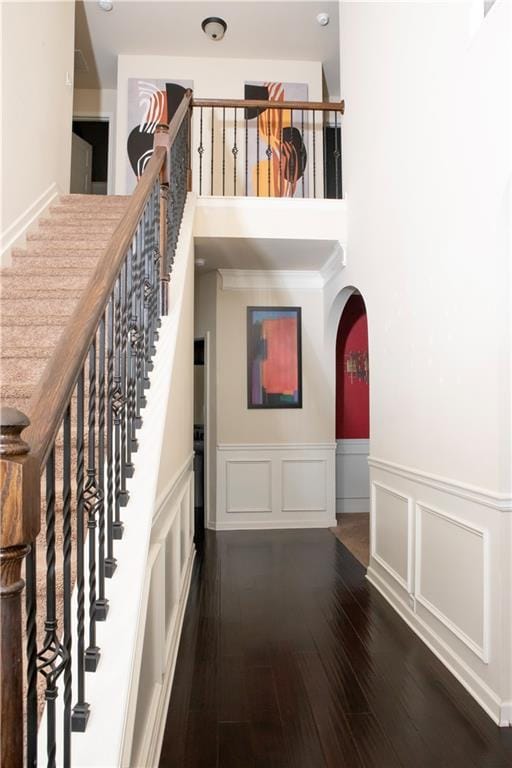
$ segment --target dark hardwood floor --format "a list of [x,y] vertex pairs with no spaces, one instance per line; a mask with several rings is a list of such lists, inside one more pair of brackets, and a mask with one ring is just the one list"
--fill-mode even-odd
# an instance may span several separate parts
[[323,768],[512,768],[512,729],[499,729],[364,578],[365,569],[328,530],[284,531],[208,533],[196,561],[177,664],[160,764],[161,768]]

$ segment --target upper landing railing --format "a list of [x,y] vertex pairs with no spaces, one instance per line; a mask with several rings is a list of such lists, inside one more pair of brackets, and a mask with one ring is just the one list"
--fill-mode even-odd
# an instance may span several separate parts
[[344,102],[320,102],[193,99],[193,107],[195,115],[192,153],[194,169],[194,186],[199,195],[305,198],[342,198],[342,166],[341,117],[344,112]]
[[198,194],[304,197],[341,197],[341,139],[338,126],[344,103],[335,104],[246,102],[192,100],[192,91],[187,91],[169,126],[157,126],[153,151],[127,208],[46,367],[25,414],[15,409],[16,403],[3,404],[0,416],[0,483],[1,503],[0,552],[1,768],[72,766],[73,731],[86,732],[90,709],[87,694],[88,674],[102,674],[96,628],[98,621],[108,621],[109,582],[116,574],[116,542],[124,536],[123,509],[130,495],[127,481],[135,471],[134,460],[161,316],[167,314],[168,288],[186,197],[192,183],[192,157],[196,155],[194,178]]

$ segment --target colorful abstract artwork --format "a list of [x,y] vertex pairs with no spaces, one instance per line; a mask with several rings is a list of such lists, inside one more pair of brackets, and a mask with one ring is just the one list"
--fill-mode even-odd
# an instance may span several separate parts
[[133,191],[137,181],[142,174],[153,153],[153,143],[156,127],[161,123],[169,123],[184,96],[186,89],[193,87],[193,81],[170,81],[155,79],[149,79],[129,78],[128,83],[128,98],[127,153],[129,161],[127,172],[127,193]]
[[[249,180],[250,188],[248,194],[273,197],[282,197],[307,196],[307,152],[304,140],[304,133],[308,126],[303,126],[303,116],[301,110],[256,108],[245,110],[249,132],[248,151]],[[299,83],[263,82],[264,83],[246,82],[244,95],[245,99],[272,101],[308,101],[308,85]]]
[[247,314],[248,408],[302,408],[301,340],[301,307],[248,307]]

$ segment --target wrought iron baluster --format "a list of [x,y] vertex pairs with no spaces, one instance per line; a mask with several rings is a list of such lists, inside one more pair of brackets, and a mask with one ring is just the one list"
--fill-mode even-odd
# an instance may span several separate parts
[[214,113],[214,109],[212,106],[211,111],[211,156],[210,171],[211,175],[210,184],[210,193],[212,197],[214,193],[214,123],[215,117]]
[[132,243],[129,249],[127,257],[127,286],[126,309],[126,329],[127,333],[126,356],[126,417],[127,425],[125,474],[127,478],[133,477],[135,471],[132,456],[134,448],[133,442],[135,435],[133,390],[134,386],[134,369],[133,365],[134,357],[133,334],[134,329],[133,324],[134,320],[133,309],[133,277],[134,247],[134,239],[132,239]]
[[122,397],[122,403],[120,416],[121,454],[121,482],[119,500],[120,505],[124,507],[128,504],[129,494],[126,485],[127,430],[126,407],[127,372],[126,365],[127,346],[128,322],[126,305],[127,295],[127,260],[126,256],[120,273],[121,285],[120,310],[120,341],[121,345],[120,354],[120,380],[119,385]]
[[149,208],[146,204],[143,215],[145,231],[144,268],[143,297],[144,338],[144,389],[148,389],[150,385],[149,375],[149,371],[151,367],[150,316],[151,281],[150,274],[150,266],[153,256],[152,250],[153,246],[152,242],[149,212]]
[[222,196],[225,196],[225,120],[226,112],[225,107],[223,107],[222,118]]
[[101,496],[96,477],[96,342],[95,338],[90,347],[88,361],[89,394],[88,409],[88,421],[87,462],[86,479],[83,494],[84,510],[87,516],[89,569],[89,644],[85,651],[85,671],[95,671],[98,665],[100,657],[100,650],[96,643],[96,537],[97,517],[101,500]]
[[233,193],[235,197],[237,194],[237,158],[239,151],[237,145],[237,109],[235,106],[234,111],[234,142],[232,152],[234,160],[233,167]]
[[316,127],[315,123],[316,113],[314,109],[312,112],[312,130],[313,162],[313,197],[316,198]]
[[247,110],[245,110],[245,196],[248,196],[248,123]]
[[109,604],[105,594],[105,530],[106,526],[105,519],[105,405],[105,349],[106,345],[105,340],[106,331],[105,326],[105,316],[104,313],[100,320],[98,332],[98,482],[99,496],[98,519],[98,597],[96,601],[96,621],[104,621],[108,615]]
[[34,541],[26,558],[26,570],[25,574],[26,586],[26,627],[27,649],[27,740],[26,748],[27,768],[36,768],[38,755],[37,742],[38,725],[37,706],[37,590],[36,577],[37,565],[36,561],[37,545]]
[[123,405],[123,395],[121,387],[121,275],[119,275],[115,284],[114,333],[114,368],[112,402],[114,430],[114,508],[113,539],[122,539],[124,527],[120,517],[121,495],[121,421]]
[[[304,137],[304,111],[302,108],[301,113],[301,130],[302,146],[305,150]],[[301,161],[302,173],[302,198],[306,197],[305,196],[305,166]]]
[[340,155],[338,147],[338,115],[336,110],[334,113],[334,151],[335,173],[335,198],[338,199],[339,197],[339,170],[338,166],[339,160]]
[[202,196],[202,186],[203,164],[203,155],[205,150],[203,143],[203,106],[200,109],[200,142],[198,147],[199,161],[199,195]]
[[72,692],[72,664],[71,655],[72,645],[71,622],[71,604],[72,590],[71,567],[72,541],[71,518],[71,406],[67,405],[63,423],[63,435],[64,439],[63,452],[63,593],[63,659],[64,685],[63,740],[63,768],[71,768],[71,714]]
[[283,112],[279,111],[279,150],[279,197],[283,197],[283,189],[284,185],[283,172],[282,158],[283,148]]
[[84,529],[84,373],[82,368],[77,381],[77,390],[76,425],[77,432],[76,443],[76,474],[77,518],[76,526],[77,534],[77,553],[76,557],[77,567],[77,640],[76,660],[77,676],[77,700],[72,713],[72,730],[81,732],[85,731],[89,715],[89,705],[85,702],[84,663],[85,644],[84,639],[84,617],[85,613],[84,582],[84,548],[85,544]]
[[144,405],[143,384],[143,297],[142,293],[143,271],[143,260],[144,240],[143,223],[141,219],[139,223],[137,231],[137,251],[135,279],[135,320],[137,329],[136,334],[136,407],[135,423],[137,428],[142,427],[142,421],[141,410]]
[[271,195],[271,169],[272,153],[270,135],[271,137],[271,114],[272,110],[269,108],[266,112],[267,118],[267,145],[266,154],[268,162],[267,173],[267,185],[268,197],[272,196]]
[[[66,641],[70,641],[70,637],[66,637],[66,608],[69,616],[71,595],[69,590],[66,594],[66,554],[68,554],[67,563],[69,567],[71,552],[71,543],[69,539],[66,523],[70,524],[70,428],[65,422],[64,430],[64,568],[64,645],[60,644],[56,613],[56,562],[55,509],[55,448],[52,448],[45,468],[46,478],[46,613],[44,625],[45,635],[42,649],[38,654],[38,669],[45,679],[45,698],[47,710],[47,764],[54,767],[56,763],[56,701],[58,694],[57,682],[60,675],[70,662],[70,648],[66,649]],[[66,732],[70,726],[69,718],[70,712],[66,705],[70,705],[70,684],[66,685],[66,671],[64,696],[65,706],[65,723],[64,734],[66,754],[66,738],[70,735]],[[66,521],[66,509],[69,513]]]
[[260,156],[260,137],[259,124],[261,115],[257,109],[258,113],[256,117],[256,147],[257,151],[256,166],[257,188],[257,197],[260,193],[260,170],[259,166]]
[[324,197],[328,197],[329,193],[328,185],[327,170],[327,137],[328,135],[327,130],[329,118],[329,113],[324,111],[323,118],[323,124],[322,128],[323,134],[323,170],[324,192]]
[[106,447],[107,475],[106,513],[107,535],[107,555],[105,561],[105,576],[110,579],[116,570],[117,564],[113,551],[114,527],[114,495],[113,472],[114,457],[113,452],[114,447],[113,430],[114,356],[114,295],[111,293],[107,311],[107,401],[106,424],[107,428]]

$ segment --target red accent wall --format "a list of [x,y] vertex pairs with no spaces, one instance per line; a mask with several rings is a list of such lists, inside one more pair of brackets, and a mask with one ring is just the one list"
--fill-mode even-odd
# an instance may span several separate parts
[[338,329],[336,349],[336,438],[369,438],[369,383],[362,381],[346,372],[345,365],[346,355],[352,352],[368,352],[368,338],[366,308],[362,297],[356,294],[350,297],[343,311]]

